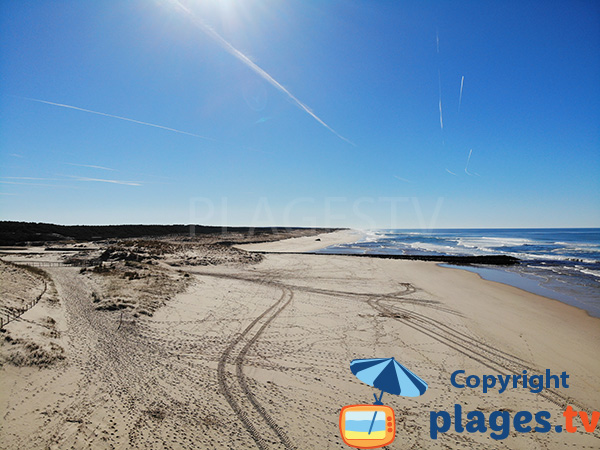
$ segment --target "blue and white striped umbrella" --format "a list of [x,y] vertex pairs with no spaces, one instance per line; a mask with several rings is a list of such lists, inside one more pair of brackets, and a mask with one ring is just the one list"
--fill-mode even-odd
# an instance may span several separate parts
[[428,387],[427,383],[420,378],[415,374],[400,364],[393,358],[358,359],[351,361],[350,366],[352,373],[363,382],[380,390],[391,394],[412,397],[416,397],[424,394]]

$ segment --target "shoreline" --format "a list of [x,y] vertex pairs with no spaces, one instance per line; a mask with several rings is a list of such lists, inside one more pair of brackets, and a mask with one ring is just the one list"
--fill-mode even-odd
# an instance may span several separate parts
[[[595,308],[593,312],[579,305],[574,302],[575,297],[572,298],[560,292],[545,287],[519,273],[506,271],[500,266],[491,266],[487,267],[475,266],[466,266],[446,264],[442,263],[440,267],[451,269],[457,269],[477,274],[483,280],[498,283],[516,288],[548,299],[554,301],[573,307],[584,312],[589,316],[595,318],[600,318],[600,311]],[[506,279],[508,277],[515,280],[514,282],[504,281],[498,278]],[[533,285],[530,289],[525,285]]]
[[[586,308],[574,303],[567,295],[542,286],[536,283],[536,287],[528,289],[526,285],[536,282],[516,273],[510,273],[502,270],[503,266],[519,265],[519,259],[504,255],[465,256],[443,255],[436,256],[430,255],[407,255],[360,253],[329,253],[320,251],[332,245],[339,244],[347,244],[353,242],[365,236],[363,232],[351,229],[318,235],[318,237],[332,236],[326,240],[327,244],[316,248],[319,245],[311,245],[310,237],[306,238],[285,239],[280,241],[275,241],[279,244],[275,247],[270,245],[266,246],[260,243],[238,247],[244,250],[262,254],[277,253],[351,256],[358,257],[405,260],[424,261],[436,262],[442,268],[448,268],[461,270],[478,274],[482,280],[489,281],[516,288],[525,292],[568,305],[586,313],[590,317],[600,319],[600,315],[592,313]],[[479,270],[498,273],[498,277],[486,278]],[[509,274],[521,280],[512,283],[508,280],[499,280],[498,278],[506,278]],[[346,241],[342,240],[348,237],[353,238]]]
[[[502,286],[507,286],[518,290],[528,294],[534,295],[543,299],[563,305],[571,308],[575,311],[585,313],[586,316],[592,319],[600,320],[600,317],[590,314],[590,312],[585,309],[567,302],[545,295],[540,294],[509,283],[507,283],[486,278],[474,268],[474,270],[468,267],[454,266],[441,263],[436,265],[443,269],[447,269],[472,273],[478,276],[482,281],[490,283],[495,283]],[[502,270],[492,266],[489,270]]]

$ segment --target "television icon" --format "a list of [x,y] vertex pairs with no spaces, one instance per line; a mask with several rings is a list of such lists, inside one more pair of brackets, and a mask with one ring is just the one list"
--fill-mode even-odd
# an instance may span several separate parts
[[370,405],[363,404],[359,405],[354,405],[344,406],[340,413],[339,425],[342,438],[345,444],[351,447],[363,449],[371,449],[383,447],[391,443],[395,438],[396,429],[394,412],[391,407],[383,405]]

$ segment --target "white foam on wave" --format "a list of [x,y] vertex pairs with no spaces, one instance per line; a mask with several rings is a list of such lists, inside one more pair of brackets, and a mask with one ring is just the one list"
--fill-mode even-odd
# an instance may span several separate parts
[[369,230],[363,230],[364,236],[361,242],[374,242],[378,241],[381,237],[386,237],[388,233],[379,231]]
[[458,238],[458,245],[466,249],[479,251],[485,253],[497,253],[509,255],[521,259],[564,261],[590,263],[597,263],[598,261],[588,258],[582,258],[578,256],[565,254],[567,250],[556,249],[550,252],[540,253],[505,251],[502,247],[507,247],[525,245],[544,245],[541,242],[529,239],[513,238],[493,238],[484,237],[480,238]]
[[447,254],[452,254],[456,255],[465,253],[464,251],[460,251],[457,247],[447,246],[436,244],[420,242],[415,242],[408,244],[411,248],[418,250],[422,250],[432,252]]
[[571,247],[590,248],[595,248],[600,250],[600,244],[595,243],[577,242],[563,242],[559,241],[554,243],[556,245],[561,245],[567,247]]
[[593,246],[583,247],[571,246],[569,247],[565,247],[552,250],[553,253],[574,253],[572,252],[581,253],[600,253],[600,247],[591,247]]
[[568,256],[563,256],[547,254],[537,254],[517,252],[499,252],[501,253],[521,259],[547,260],[558,261],[581,262],[583,263],[594,264],[598,263],[598,261],[593,259]]
[[551,272],[560,275],[565,276],[572,275],[574,270],[573,268],[569,268],[564,266],[549,265],[543,266],[536,266],[530,265],[526,267],[529,269],[536,269],[540,270],[544,272]]
[[[388,230],[365,230],[364,239],[359,242],[370,243],[377,242],[381,248],[386,248],[392,250],[396,247],[399,251],[408,248],[423,252],[432,252],[453,255],[472,255],[503,254],[525,260],[583,263],[594,264],[600,261],[587,257],[580,257],[578,251],[584,255],[595,251],[600,252],[600,245],[592,243],[577,243],[546,241],[518,237],[464,236],[456,235],[436,236],[429,233],[419,232],[407,232],[395,233]],[[528,245],[538,246],[535,251],[529,252],[527,247],[517,248]],[[418,236],[422,236],[426,240],[436,240],[436,243],[419,241]],[[405,236],[411,240],[417,238],[417,242],[406,242],[401,236]],[[565,246],[558,249],[548,247],[561,245]],[[385,245],[378,241],[382,238],[386,240]],[[509,251],[509,247],[517,247],[511,251]]]
[[477,243],[473,240],[468,240],[460,238],[454,241],[457,242],[457,247],[472,250],[476,250],[482,252],[487,253],[498,252],[494,248],[490,248],[486,246],[481,243]]
[[457,241],[459,245],[469,248],[490,248],[522,246],[522,245],[541,244],[540,242],[535,240],[522,238],[478,237],[464,237],[466,238],[459,237]]
[[[596,270],[594,270],[581,266],[575,266],[579,271],[586,274],[591,275],[600,279],[600,271]],[[600,280],[596,280],[599,281],[600,283]]]

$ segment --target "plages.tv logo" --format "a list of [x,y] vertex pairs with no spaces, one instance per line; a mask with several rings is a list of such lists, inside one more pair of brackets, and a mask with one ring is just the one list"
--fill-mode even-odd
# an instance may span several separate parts
[[345,444],[352,447],[363,449],[370,449],[383,447],[394,441],[396,432],[395,416],[393,408],[382,404],[381,400],[384,392],[396,395],[415,397],[422,395],[427,390],[428,386],[422,379],[399,363],[393,358],[356,359],[351,362],[350,367],[353,374],[363,382],[381,391],[379,397],[374,393],[375,400],[374,404],[360,404],[344,406],[340,412],[339,421],[340,433]]
[[[438,439],[439,433],[446,433],[454,424],[454,430],[458,433],[485,433],[490,432],[490,437],[496,440],[501,440],[507,437],[512,429],[521,433],[545,433],[553,431],[559,433],[564,432],[573,433],[577,431],[576,419],[581,423],[585,432],[591,433],[595,431],[600,417],[600,412],[594,411],[589,414],[585,411],[577,411],[569,404],[562,414],[564,419],[558,419],[552,427],[552,413],[544,410],[533,412],[525,410],[516,412],[513,417],[508,410],[499,410],[491,412],[488,419],[482,411],[477,410],[464,412],[461,404],[454,404],[453,415],[447,411],[430,411],[430,435],[431,439]],[[497,390],[500,395],[508,389],[527,389],[534,394],[540,393],[545,389],[564,389],[569,388],[568,380],[570,376],[564,371],[559,375],[552,374],[548,368],[544,374],[528,374],[528,370],[523,370],[521,375],[484,375],[480,377],[476,375],[469,375],[464,378],[465,370],[457,370],[453,372],[450,378],[451,385],[458,389],[480,389],[484,395],[491,390]]]

